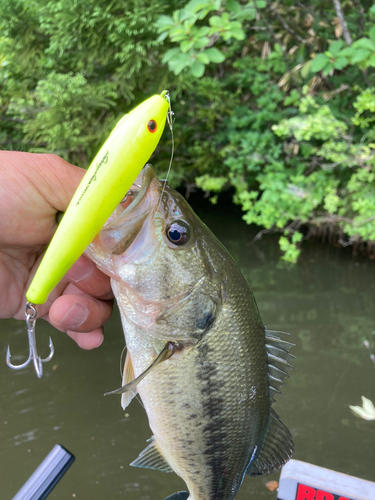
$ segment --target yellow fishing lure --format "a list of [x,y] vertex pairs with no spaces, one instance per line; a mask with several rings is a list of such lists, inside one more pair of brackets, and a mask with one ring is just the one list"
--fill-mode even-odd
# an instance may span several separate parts
[[145,101],[120,120],[92,162],[73,197],[51,241],[26,294],[27,301],[33,304],[43,304],[47,299],[49,294],[84,251],[101,229],[116,207],[121,201],[139,173],[155,149],[162,135],[169,108],[169,94],[165,91],[160,95],[155,95]]

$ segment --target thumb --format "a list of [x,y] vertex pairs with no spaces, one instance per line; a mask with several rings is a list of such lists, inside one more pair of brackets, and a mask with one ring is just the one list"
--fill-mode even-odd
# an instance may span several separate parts
[[41,178],[42,182],[46,184],[43,194],[46,201],[57,211],[65,212],[74,194],[86,171],[69,163],[63,159],[56,155],[50,154],[31,154],[35,163],[35,169]]
[[65,212],[72,197],[86,171],[70,164],[58,156],[47,154],[38,154],[9,151],[0,151],[0,212],[2,216],[0,220],[0,242],[4,245],[19,245],[23,246],[44,245],[50,241],[56,229],[56,215],[58,211]]
[[73,165],[56,155],[50,154],[39,154],[9,151],[1,151],[0,156],[2,167],[12,169],[17,171],[24,176],[31,185],[41,194],[44,201],[49,207],[51,211],[65,211],[79,184],[85,173],[85,170]]

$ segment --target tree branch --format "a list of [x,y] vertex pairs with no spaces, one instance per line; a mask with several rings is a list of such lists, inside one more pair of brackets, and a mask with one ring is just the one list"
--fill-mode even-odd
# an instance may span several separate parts
[[300,37],[298,33],[297,33],[292,29],[290,27],[269,1],[270,0],[266,0],[267,4],[269,8],[275,15],[286,31],[288,32],[301,43],[308,43],[304,39]]
[[362,34],[364,33],[364,9],[362,5],[361,4],[360,0],[353,0],[353,1],[356,6],[359,13],[359,27]]
[[352,39],[345,20],[340,2],[340,0],[333,0],[333,2],[336,12],[338,18],[342,28],[342,31],[345,42],[350,46],[352,43]]
[[0,116],[0,120],[3,121],[8,121],[20,123],[25,123],[26,121],[26,120],[15,118],[10,117]]
[[273,29],[269,24],[265,17],[261,11],[257,6],[255,1],[254,6],[260,18],[261,18],[266,28],[271,35],[274,39],[280,46],[283,54],[283,57],[291,77],[295,84],[300,95],[302,95],[302,89],[299,83],[295,77],[292,71],[286,50],[284,45],[280,39],[276,34]]

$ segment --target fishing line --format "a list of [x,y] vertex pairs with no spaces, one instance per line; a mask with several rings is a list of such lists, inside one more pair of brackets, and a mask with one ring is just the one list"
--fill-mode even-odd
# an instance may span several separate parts
[[171,142],[172,146],[171,155],[166,177],[164,181],[162,191],[159,200],[159,205],[160,205],[167,181],[170,173],[174,155],[174,148],[175,150],[174,139],[173,127],[174,119],[174,112],[172,111],[170,98],[169,91],[164,97],[168,100],[169,108],[167,115],[167,120],[171,133]]

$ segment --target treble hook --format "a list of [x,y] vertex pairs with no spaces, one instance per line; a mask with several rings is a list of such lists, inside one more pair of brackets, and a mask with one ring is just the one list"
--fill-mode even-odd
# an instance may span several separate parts
[[[42,363],[47,362],[51,360],[54,354],[54,348],[51,337],[49,337],[49,343],[50,353],[47,358],[43,359],[38,355],[36,344],[35,327],[37,312],[35,304],[28,302],[25,307],[25,312],[27,328],[28,332],[29,348],[29,356],[27,360],[23,364],[19,365],[13,365],[10,361],[11,358],[10,349],[8,345],[6,357],[6,362],[9,367],[15,370],[19,370],[25,368],[33,360],[35,370],[38,377],[41,378],[43,374],[43,370]],[[31,309],[31,314],[27,311]]]

